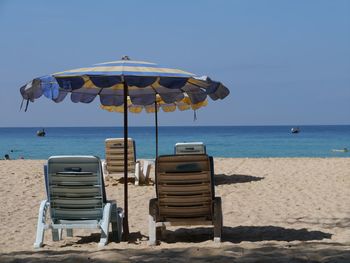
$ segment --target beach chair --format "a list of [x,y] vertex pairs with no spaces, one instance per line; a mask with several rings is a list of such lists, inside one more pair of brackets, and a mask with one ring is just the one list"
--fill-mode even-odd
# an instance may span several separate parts
[[[44,169],[45,173],[45,183],[48,199],[42,201],[39,210],[36,238],[34,245],[35,248],[40,248],[43,244],[45,230],[51,229],[53,241],[59,241],[62,237],[62,230],[66,228],[67,236],[73,236],[73,229],[101,229],[100,247],[106,245],[108,241],[109,227],[111,222],[113,238],[116,241],[120,241],[122,232],[122,226],[123,210],[117,207],[116,201],[107,201],[105,192],[101,162],[98,157],[90,156],[53,156],[48,159],[47,165]],[[50,220],[45,219],[49,211],[50,216]]]
[[221,203],[221,197],[215,197],[214,188],[214,182],[213,163],[212,158],[205,154],[196,155],[175,155],[159,156],[156,161],[156,190],[157,198],[151,199],[149,205],[149,245],[156,245],[160,234],[167,226],[206,225],[214,225],[214,242],[221,242],[222,227],[223,221]]
[[[105,160],[103,164],[105,176],[107,177],[113,174],[116,175],[124,175],[124,138],[109,138],[105,140]],[[141,168],[140,161],[136,159],[136,147],[135,142],[132,138],[128,138],[128,174],[135,177],[135,185],[138,185],[147,181],[149,176],[150,170],[148,163],[144,162],[145,167]]]
[[179,153],[180,155],[187,154],[206,154],[206,145],[202,142],[178,142],[180,143],[176,143],[174,149],[174,154],[178,155]]

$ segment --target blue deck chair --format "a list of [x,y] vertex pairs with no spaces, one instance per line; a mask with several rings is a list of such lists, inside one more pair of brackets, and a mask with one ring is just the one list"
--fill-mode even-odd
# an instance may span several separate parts
[[[67,229],[67,236],[73,236],[73,229],[101,229],[101,237],[99,247],[108,244],[109,224],[112,224],[113,239],[120,242],[122,231],[122,224],[123,210],[117,207],[116,201],[107,201],[106,197],[100,158],[93,156],[53,156],[48,159],[48,164],[44,166],[45,180],[45,185],[48,199],[42,201],[39,210],[36,238],[34,245],[35,248],[40,248],[43,244],[44,234],[45,230],[52,229],[52,237],[55,242],[62,238],[62,230]],[[50,220],[46,219],[48,209],[50,213]]]

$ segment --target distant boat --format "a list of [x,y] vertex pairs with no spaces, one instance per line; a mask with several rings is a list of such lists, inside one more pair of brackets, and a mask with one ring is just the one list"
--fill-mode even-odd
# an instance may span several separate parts
[[37,131],[37,136],[42,137],[43,137],[47,134],[46,133],[44,129]]
[[342,148],[344,149],[332,149],[333,152],[345,152],[343,153],[350,151],[346,148]]
[[294,127],[291,129],[291,133],[299,133],[300,132],[300,128],[298,127]]

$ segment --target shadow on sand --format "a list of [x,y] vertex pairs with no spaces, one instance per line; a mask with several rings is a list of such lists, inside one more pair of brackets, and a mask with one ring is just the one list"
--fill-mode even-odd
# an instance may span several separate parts
[[[80,238],[79,240],[73,243],[67,243],[61,247],[67,247],[72,246],[77,244],[79,245],[83,244],[96,243],[96,244],[99,243],[101,235],[100,233],[92,233],[91,235],[87,236],[76,236]],[[132,232],[129,234],[129,238],[128,243],[133,244],[140,244],[141,240],[142,241],[148,240],[148,237],[140,233],[142,232],[139,231],[137,232]],[[112,242],[111,238],[108,242]]]
[[[290,229],[273,226],[252,227],[246,226],[240,226],[238,227],[224,227],[223,232],[223,242],[229,242],[234,243],[229,246],[225,245],[202,247],[199,245],[188,247],[174,247],[170,248],[158,247],[133,249],[129,248],[119,249],[111,249],[107,247],[103,250],[91,250],[91,248],[87,251],[74,249],[57,251],[58,250],[47,250],[43,249],[38,251],[20,251],[0,254],[0,262],[4,263],[25,262],[92,262],[96,263],[109,262],[201,262],[264,262],[268,263],[277,262],[285,263],[289,262],[300,263],[314,262],[312,263],[336,262],[343,263],[347,262],[350,257],[350,253],[349,246],[335,243],[322,243],[317,240],[331,238],[331,234],[318,231],[309,231],[305,229]],[[161,242],[168,243],[197,243],[207,241],[213,238],[212,228],[202,228],[184,229],[180,228],[175,231],[165,231],[165,238]],[[234,244],[244,241],[249,241],[254,242],[267,240],[272,241],[309,241],[307,242],[283,244],[273,243],[261,244],[258,243],[245,246]],[[82,238],[79,243],[99,242],[99,235],[95,234],[91,236]],[[135,232],[130,235],[131,243],[146,237],[139,232]]]
[[[295,229],[272,226],[240,226],[236,227],[223,227],[223,231],[222,242],[240,243],[244,241],[256,242],[263,241],[313,241],[325,239],[330,239],[332,235],[331,234],[318,231],[309,231],[306,229]],[[164,232],[161,240],[165,243],[176,243],[180,242],[185,243],[198,243],[207,241],[213,239],[213,231],[211,227],[197,227],[195,228],[179,228],[173,231],[168,229]],[[88,236],[76,236],[81,239],[73,243],[67,243],[62,247],[67,247],[79,244],[79,245],[93,243],[98,243],[100,239],[100,233],[94,233]],[[135,244],[140,244],[140,242],[149,239],[139,231],[130,233],[128,243]]]
[[234,174],[230,175],[222,174],[215,174],[215,185],[234,184],[241,183],[245,183],[257,181],[264,179],[264,177],[259,177],[250,175]]
[[22,251],[0,254],[0,262],[4,263],[33,262],[37,262],[41,263],[48,262],[88,262],[92,263],[113,262],[192,262],[205,262],[209,263],[218,262],[236,262],[240,263],[255,262],[273,263],[271,262],[288,263],[327,263],[347,263],[350,257],[350,251],[348,246],[331,243],[327,243],[303,242],[303,243],[284,246],[273,244],[268,244],[252,247],[245,247],[236,245],[213,247],[157,248],[127,249],[111,249],[90,251],[78,250],[72,250],[54,251],[44,250],[33,253],[33,251]]
[[[244,241],[256,242],[261,241],[308,241],[315,240],[330,239],[332,235],[331,234],[318,231],[309,231],[306,229],[290,229],[281,227],[271,226],[240,226],[236,227],[223,227],[223,233],[222,240],[223,242],[240,243]],[[174,231],[166,230],[162,239],[162,242],[169,243],[184,242],[195,243],[204,242],[213,239],[213,232],[212,228],[206,228],[201,227],[197,228],[180,228]]]

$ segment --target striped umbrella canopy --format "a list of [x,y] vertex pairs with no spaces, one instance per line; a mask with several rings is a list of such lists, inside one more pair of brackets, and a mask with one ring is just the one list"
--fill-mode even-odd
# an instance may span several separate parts
[[92,66],[65,71],[43,76],[32,80],[21,88],[21,93],[24,100],[27,100],[27,105],[43,95],[55,102],[60,102],[66,98],[69,93],[72,101],[75,102],[90,103],[99,95],[100,103],[104,106],[122,106],[124,103],[124,85],[127,85],[127,95],[133,105],[140,106],[147,106],[155,103],[158,95],[165,104],[170,104],[178,102],[187,97],[191,106],[204,102],[208,96],[214,100],[225,98],[229,94],[229,90],[219,82],[214,81],[207,77],[197,77],[193,74],[182,70],[159,66],[153,63],[129,60],[125,56],[122,60],[97,64]]
[[[153,63],[141,61],[132,61],[125,55],[121,60],[97,64],[92,66],[59,72],[33,79],[19,89],[23,98],[22,105],[26,101],[25,111],[27,110],[29,102],[33,102],[43,95],[57,103],[63,101],[70,94],[71,102],[91,103],[98,95],[102,108],[110,111],[123,112],[124,116],[124,145],[127,145],[128,131],[128,111],[139,112],[144,109],[148,112],[154,112],[156,123],[156,156],[158,156],[158,129],[157,112],[160,107],[166,112],[175,110],[196,109],[206,105],[208,95],[212,100],[223,99],[229,94],[229,90],[221,83],[213,80],[206,76],[200,77],[183,70],[159,66]],[[128,238],[129,231],[128,220],[128,187],[127,183],[128,169],[127,147],[124,147],[124,217],[123,225],[124,239]]]

